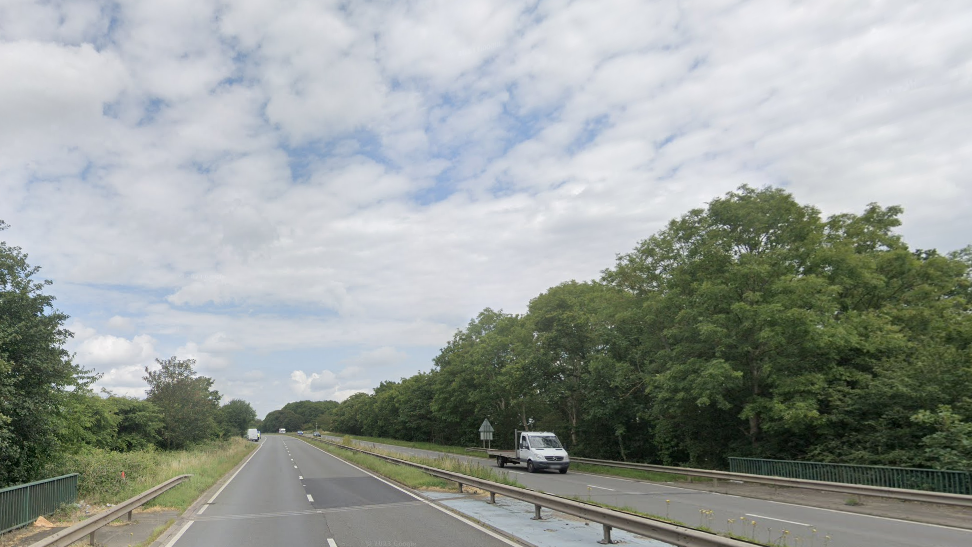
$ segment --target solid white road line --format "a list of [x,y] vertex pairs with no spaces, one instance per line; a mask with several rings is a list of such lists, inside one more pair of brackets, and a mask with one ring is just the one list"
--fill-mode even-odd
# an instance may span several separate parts
[[331,538],[327,538],[327,542],[329,547],[337,547],[337,545],[335,541]]
[[611,491],[615,491],[614,489],[603,487],[598,486],[594,485],[586,485],[590,488],[594,488],[606,490]]
[[298,480],[303,480],[303,477],[301,476],[297,477],[300,479]]
[[810,524],[802,523],[780,519],[764,516],[752,514],[746,514],[745,516],[776,521],[796,525],[810,527]]
[[182,528],[164,547],[172,547],[181,537],[186,531],[193,523],[193,521],[188,521]]
[[339,461],[356,469],[434,508],[500,541],[513,547],[521,547],[521,545],[458,514],[452,512],[414,493],[404,489],[373,473],[360,467],[335,456],[322,449],[307,442],[308,445]]
[[306,496],[309,502],[312,503],[314,502],[314,500],[311,494],[307,494]]

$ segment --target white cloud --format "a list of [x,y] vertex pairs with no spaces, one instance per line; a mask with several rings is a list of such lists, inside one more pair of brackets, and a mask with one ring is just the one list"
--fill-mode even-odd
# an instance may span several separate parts
[[381,347],[376,349],[362,352],[346,361],[357,370],[396,365],[401,363],[407,359],[407,354],[392,347]]
[[107,323],[107,327],[121,331],[130,331],[134,329],[134,322],[132,318],[115,315],[110,318]]
[[108,335],[97,335],[86,338],[77,349],[77,362],[86,367],[91,366],[97,368],[141,364],[155,357],[154,340],[150,335],[141,334],[129,339]]
[[[444,347],[454,331],[485,306],[518,312],[539,292],[566,279],[589,279],[675,216],[743,183],[780,185],[827,213],[859,211],[870,201],[905,206],[903,233],[915,247],[949,250],[965,246],[972,231],[972,133],[972,37],[968,9],[959,0],[915,5],[906,2],[789,4],[769,1],[699,3],[612,1],[360,3],[184,0],[164,5],[125,0],[110,6],[80,0],[68,3],[4,2],[0,15],[0,216],[13,227],[3,235],[29,252],[72,317],[78,361],[113,370],[150,364],[157,355],[195,358],[224,394],[252,396],[268,412],[298,395],[341,397],[430,364],[406,357]],[[289,371],[320,371],[294,381]]]
[[144,366],[140,365],[131,365],[127,366],[113,367],[102,373],[102,377],[94,386],[95,390],[103,388],[116,395],[129,397],[144,398],[147,390],[148,386],[144,379],[145,374]]
[[331,400],[342,401],[354,393],[371,391],[369,388],[371,381],[367,379],[361,380],[341,381],[342,374],[335,374],[329,370],[308,374],[301,370],[296,370],[291,373],[291,391],[301,400],[307,399],[316,400]]

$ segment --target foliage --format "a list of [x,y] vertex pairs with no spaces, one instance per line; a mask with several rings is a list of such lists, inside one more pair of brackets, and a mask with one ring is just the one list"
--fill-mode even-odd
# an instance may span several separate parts
[[221,407],[220,406],[218,419],[224,436],[242,436],[246,434],[246,431],[256,419],[256,412],[249,403],[241,399],[234,399]]
[[972,439],[972,246],[946,255],[934,250],[911,250],[896,231],[903,209],[869,204],[861,214],[839,214],[824,219],[815,207],[799,203],[783,189],[742,187],[676,219],[617,259],[598,281],[561,283],[532,299],[525,315],[512,315],[486,308],[453,337],[434,360],[433,370],[396,382],[384,382],[371,394],[356,394],[330,411],[332,429],[343,433],[460,445],[479,444],[477,429],[485,417],[496,427],[493,447],[511,448],[513,428],[552,430],[579,456],[722,468],[732,456],[965,469],[972,467],[969,445]]
[[[56,458],[60,447],[58,432],[63,416],[63,404],[71,389],[85,386],[85,371],[73,364],[63,345],[72,334],[63,326],[67,316],[53,308],[54,297],[42,292],[52,282],[35,280],[39,268],[28,265],[26,252],[0,241],[0,486],[38,479],[42,468]],[[8,226],[0,220],[0,232]]]
[[161,409],[164,425],[161,434],[161,446],[167,449],[179,449],[215,438],[218,434],[217,416],[219,409],[220,394],[212,389],[213,379],[196,375],[193,366],[196,362],[192,359],[179,360],[174,356],[165,360],[155,359],[160,366],[160,370],[150,370],[147,366],[145,379],[149,386],[146,399]]
[[160,451],[151,447],[141,450],[124,452],[88,447],[76,453],[70,454],[46,470],[47,477],[79,472],[79,497],[92,504],[115,503],[129,498],[178,475],[193,474],[192,479],[152,501],[148,505],[185,508],[252,450],[256,448],[254,444],[237,438],[200,444],[186,450]]

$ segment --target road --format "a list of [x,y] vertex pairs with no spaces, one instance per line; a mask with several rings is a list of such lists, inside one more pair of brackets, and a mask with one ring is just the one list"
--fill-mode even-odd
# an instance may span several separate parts
[[472,523],[457,517],[410,493],[301,441],[283,436],[265,435],[257,450],[246,463],[167,543],[165,547],[211,547],[217,545],[248,547],[284,545],[343,547],[357,546],[368,547],[453,547],[457,545],[484,547],[505,547],[514,544]]
[[[833,547],[855,547],[872,545],[886,547],[966,547],[972,544],[972,531],[955,528],[735,496],[613,477],[571,471],[564,476],[554,472],[527,473],[523,466],[507,466],[504,471],[528,488],[556,495],[576,497],[662,516],[666,515],[691,526],[705,525],[716,531],[730,530],[737,534],[763,541],[781,541],[785,529],[789,545],[813,545]],[[429,451],[378,444],[382,449],[425,456],[442,456]],[[469,461],[495,467],[495,461],[481,458],[456,456]],[[361,443],[367,447],[373,443]]]

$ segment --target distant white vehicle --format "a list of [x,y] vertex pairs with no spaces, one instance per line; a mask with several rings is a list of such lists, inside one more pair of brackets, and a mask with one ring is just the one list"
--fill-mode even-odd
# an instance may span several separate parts
[[285,434],[286,433],[286,429],[284,428],[280,428],[278,432],[281,434]]
[[258,430],[253,428],[247,430],[247,440],[256,442],[260,440],[260,434]]
[[498,467],[503,467],[507,464],[526,464],[528,472],[532,473],[540,469],[555,469],[562,474],[567,473],[570,463],[568,455],[556,435],[550,432],[515,431],[515,443],[516,449],[511,451],[493,450],[487,451],[488,456],[496,458]]

